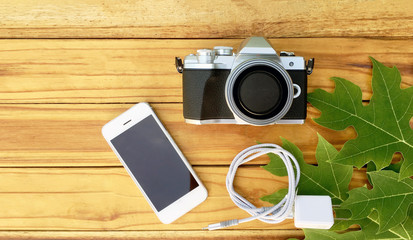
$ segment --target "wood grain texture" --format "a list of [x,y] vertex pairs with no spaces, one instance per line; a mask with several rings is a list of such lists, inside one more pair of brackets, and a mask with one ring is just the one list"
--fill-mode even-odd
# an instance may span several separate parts
[[53,240],[57,239],[66,240],[79,239],[84,240],[88,239],[92,240],[108,240],[117,239],[121,240],[150,239],[157,239],[161,240],[174,239],[223,239],[227,240],[250,239],[283,239],[294,238],[303,239],[304,237],[302,230],[274,230],[268,229],[266,230],[245,230],[211,231],[82,231],[4,231],[0,231],[0,240],[15,240],[19,239],[32,240]]
[[[303,232],[295,228],[291,219],[275,226],[255,221],[221,231],[200,231],[206,225],[224,220],[248,217],[246,213],[236,207],[230,199],[224,185],[229,163],[239,151],[260,141],[280,144],[279,135],[289,139],[302,149],[307,163],[316,163],[314,156],[318,131],[339,150],[345,141],[356,136],[351,128],[337,132],[316,125],[310,118],[319,116],[319,112],[309,105],[307,122],[303,125],[279,125],[262,127],[227,125],[196,126],[185,124],[182,115],[182,76],[175,71],[174,56],[183,57],[199,49],[222,45],[237,48],[244,38],[255,35],[268,37],[277,51],[293,51],[299,56],[316,59],[314,72],[309,78],[309,93],[318,87],[332,92],[335,84],[328,79],[333,76],[347,78],[361,87],[364,101],[371,97],[371,64],[367,56],[371,56],[389,66],[397,65],[402,75],[402,87],[413,86],[413,4],[411,0],[379,1],[343,0],[339,1],[315,0],[286,1],[282,0],[136,1],[94,0],[80,1],[24,0],[0,1],[0,239],[246,239],[271,239],[304,238]],[[101,126],[138,102],[151,102],[154,109],[209,191],[209,196],[206,201],[171,225],[162,225],[101,135]],[[235,183],[236,190],[255,205],[267,205],[258,198],[287,186],[287,178],[274,176],[258,167],[269,160],[263,157],[239,169]],[[349,189],[367,184],[365,169],[355,170]]]
[[[182,76],[175,70],[174,56],[183,57],[202,48],[211,48],[218,45],[227,45],[237,48],[243,39],[192,40],[47,40],[0,40],[0,103],[134,103],[142,101],[153,102],[182,102]],[[390,67],[396,64],[402,75],[402,87],[413,86],[413,45],[410,40],[389,40],[324,38],[318,39],[304,38],[302,39],[272,39],[271,42],[277,51],[284,50],[295,51],[297,56],[303,56],[307,59],[312,57],[316,58],[314,71],[308,80],[308,91],[312,92],[315,88],[322,88],[328,91],[334,91],[334,82],[328,79],[333,76],[343,77],[360,86],[363,92],[363,99],[368,100],[371,95],[371,63],[368,56],[372,56]]]
[[[209,191],[209,197],[205,202],[172,224],[166,225],[160,223],[131,179],[123,168],[0,168],[0,230],[75,230],[79,231],[90,230],[96,231],[101,230],[109,231],[118,230],[199,230],[209,224],[230,219],[248,217],[247,213],[236,207],[229,197],[225,185],[227,167],[195,167],[194,169]],[[255,205],[264,205],[258,198],[273,192],[288,185],[288,178],[274,176],[259,167],[240,167],[235,182],[235,189]],[[233,227],[232,229],[295,229],[292,220],[288,220],[275,225],[254,221]],[[362,186],[366,183],[365,172],[355,170],[350,188]]]
[[86,231],[84,232],[76,231],[14,231],[0,232],[0,240],[14,240],[18,239],[35,240],[39,239],[44,240],[53,239],[51,240],[60,239],[64,240],[79,239],[83,240],[90,239],[96,240],[100,239],[102,240],[115,239],[125,240],[134,239],[157,239],[161,240],[174,239],[223,239],[227,240],[248,239],[283,239],[294,238],[303,239],[304,237],[302,230],[231,230],[229,231],[151,231]]
[[263,35],[269,37],[378,37],[390,38],[412,37],[413,20],[412,2],[408,0],[382,1],[360,1],[354,0],[332,1],[328,0],[278,1],[265,0],[261,1],[247,0],[175,1],[171,0],[161,1],[126,1],[104,0],[74,1],[59,1],[45,0],[33,1],[17,0],[12,3],[2,0],[0,4],[0,38],[7,38],[234,38],[245,37],[253,35]]
[[[132,104],[2,104],[0,108],[0,128],[3,132],[0,136],[0,166],[120,166],[120,163],[101,134],[101,128],[108,122],[132,106]],[[312,107],[308,108],[308,118],[304,125],[276,125],[259,127],[244,125],[193,125],[185,123],[182,114],[182,104],[151,104],[155,111],[190,163],[194,165],[229,165],[233,158],[242,150],[258,142],[268,142],[281,144],[280,136],[286,138],[294,143],[303,151],[306,162],[315,163],[315,153],[318,132],[339,149],[346,140],[355,137],[355,132],[350,128],[344,131],[335,131],[329,130],[314,123],[310,118],[319,116],[318,111]],[[249,163],[254,164],[261,164],[267,162],[268,158],[262,158]]]

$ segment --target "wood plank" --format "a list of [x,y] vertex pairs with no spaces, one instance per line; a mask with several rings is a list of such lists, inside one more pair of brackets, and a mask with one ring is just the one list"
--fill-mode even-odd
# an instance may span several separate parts
[[[187,40],[43,40],[0,40],[0,103],[133,103],[142,101],[153,102],[182,102],[182,76],[175,71],[174,56],[183,57],[199,49],[222,45],[238,47],[243,39]],[[369,99],[371,95],[371,63],[367,56],[372,56],[389,66],[397,65],[403,77],[402,87],[413,86],[413,70],[411,66],[413,59],[413,45],[410,40],[391,40],[324,38],[319,39],[297,38],[295,39],[270,39],[277,51],[284,50],[294,51],[299,56],[303,56],[307,59],[312,57],[316,59],[314,73],[309,76],[308,91],[312,92],[315,88],[322,88],[328,91],[334,91],[334,82],[328,79],[334,75],[351,80],[362,88],[364,100]]]
[[[248,217],[247,213],[235,206],[229,197],[225,187],[225,179],[228,167],[194,167],[195,170],[209,191],[209,197],[205,202],[172,224],[166,225],[160,223],[129,176],[123,168],[0,168],[1,179],[0,184],[0,230],[72,230],[81,231],[90,230],[94,231],[101,230],[147,230],[151,231],[172,230],[199,230],[209,224],[230,219]],[[259,205],[263,204],[259,198],[287,186],[287,179],[283,177],[275,177],[259,167],[240,167],[235,182],[236,190],[254,204]],[[232,229],[295,229],[292,220],[288,220],[275,225],[254,221],[233,227]],[[365,171],[355,170],[350,188],[362,186],[366,183]]]
[[397,37],[412,37],[413,20],[411,0],[381,1],[366,1],[346,0],[338,2],[325,0],[279,1],[263,0],[258,3],[254,0],[238,1],[224,0],[213,0],[205,2],[191,1],[178,2],[173,0],[159,1],[122,1],[104,0],[76,1],[71,2],[46,0],[34,1],[15,0],[12,4],[8,1],[1,1],[0,6],[0,38],[225,38],[244,37],[252,35],[262,35],[270,37],[384,37],[388,38]]
[[138,239],[157,239],[161,240],[172,239],[223,239],[227,240],[248,239],[279,239],[296,238],[303,239],[305,234],[300,230],[274,230],[269,229],[265,230],[232,230],[228,231],[224,230],[220,231],[0,231],[0,239],[14,240],[19,239],[27,239],[34,240],[38,239],[43,240],[52,240],[59,239],[63,240],[80,239],[93,239],[108,240],[117,239],[121,240]]
[[[0,108],[0,128],[2,132],[0,136],[0,166],[117,166],[121,165],[101,134],[102,126],[132,106],[132,104],[2,104]],[[258,142],[267,142],[281,144],[281,136],[293,142],[303,151],[306,162],[315,163],[315,152],[318,132],[339,149],[346,140],[354,138],[355,134],[351,128],[344,131],[335,131],[329,130],[314,123],[311,119],[319,115],[318,111],[312,107],[308,107],[308,118],[304,125],[276,125],[260,127],[244,125],[193,125],[184,123],[182,112],[182,104],[152,104],[153,108],[191,164],[196,165],[228,165],[240,151]],[[262,158],[250,163],[259,164],[267,162],[268,158]]]

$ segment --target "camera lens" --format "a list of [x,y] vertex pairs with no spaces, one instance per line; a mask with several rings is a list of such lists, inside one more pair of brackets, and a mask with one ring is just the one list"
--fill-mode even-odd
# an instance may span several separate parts
[[240,76],[237,82],[236,90],[234,90],[235,97],[238,101],[241,107],[251,114],[259,116],[268,114],[274,110],[279,104],[283,94],[282,87],[278,79],[274,75],[269,72],[263,70],[257,69],[250,69],[244,76]]
[[228,78],[226,85],[226,91],[227,103],[234,114],[243,120],[254,125],[262,125],[271,124],[283,117],[288,111],[291,105],[294,92],[291,79],[285,69],[280,65],[273,61],[261,59],[257,59],[243,62],[233,70]]

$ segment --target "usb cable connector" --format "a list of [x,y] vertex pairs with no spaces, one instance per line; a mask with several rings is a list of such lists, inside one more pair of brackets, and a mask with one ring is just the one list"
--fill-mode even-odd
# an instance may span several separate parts
[[234,220],[229,220],[218,223],[208,225],[207,227],[203,228],[203,230],[215,230],[228,227],[237,225],[239,224],[239,220],[237,219],[232,219]]

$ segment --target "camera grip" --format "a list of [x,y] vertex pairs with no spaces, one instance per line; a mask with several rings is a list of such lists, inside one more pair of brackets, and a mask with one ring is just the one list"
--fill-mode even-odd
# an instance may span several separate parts
[[223,69],[184,69],[183,74],[183,113],[185,119],[201,120],[218,119],[234,119],[233,115],[227,105],[225,97],[225,86],[227,78],[231,70]]

